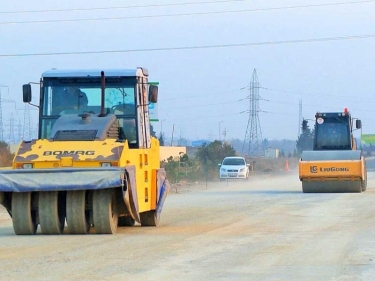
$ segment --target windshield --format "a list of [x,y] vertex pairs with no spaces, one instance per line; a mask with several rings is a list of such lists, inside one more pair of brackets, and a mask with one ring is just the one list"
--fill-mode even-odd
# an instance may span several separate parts
[[[53,125],[59,116],[67,114],[79,114],[84,112],[88,112],[94,114],[99,114],[101,110],[101,83],[100,78],[89,78],[61,79],[54,78],[50,79],[45,79],[43,84],[42,99],[42,111],[41,138],[48,138]],[[135,118],[136,114],[135,99],[135,87],[136,83],[134,78],[115,78],[117,79],[106,78],[105,99],[104,105],[106,114],[112,113],[124,118]]]
[[[101,98],[101,84],[98,78],[89,82],[85,81],[80,82],[77,78],[72,83],[68,80],[56,80],[44,81],[43,104],[43,116],[50,116],[76,113],[91,112],[96,114],[100,114]],[[120,83],[106,83],[105,96],[105,107],[106,113],[115,113],[116,110],[127,107],[127,111],[126,114],[135,114],[135,96],[134,94],[135,84],[123,83],[120,78]]]
[[319,118],[316,123],[316,149],[351,149],[350,141],[350,137],[349,126],[346,120],[344,120],[337,118],[330,118],[322,119],[324,118]]
[[238,158],[226,158],[228,159],[224,159],[223,164],[224,165],[245,165],[245,163],[244,159]]

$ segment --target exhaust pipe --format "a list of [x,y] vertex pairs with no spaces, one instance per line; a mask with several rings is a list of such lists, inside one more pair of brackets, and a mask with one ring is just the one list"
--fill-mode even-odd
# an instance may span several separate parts
[[99,116],[99,117],[103,117],[106,116],[105,107],[104,108],[105,100],[105,78],[104,71],[101,71],[101,110]]

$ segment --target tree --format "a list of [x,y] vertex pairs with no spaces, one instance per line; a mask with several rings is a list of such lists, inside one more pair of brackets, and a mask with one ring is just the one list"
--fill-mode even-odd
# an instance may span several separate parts
[[212,167],[217,167],[218,163],[222,162],[223,158],[230,156],[236,156],[236,152],[233,147],[229,144],[220,142],[216,140],[208,145],[205,144],[198,148],[198,149],[195,156],[199,159],[201,163],[204,163]]
[[188,171],[193,165],[192,160],[191,162],[188,156],[188,155],[182,152],[181,151],[178,158],[176,157],[170,156],[167,160],[162,162],[162,167],[165,168],[165,169],[170,180],[175,183],[179,182],[182,178],[186,180],[188,176]]
[[10,148],[8,144],[6,142],[0,141],[0,166],[3,167],[11,166],[12,165],[12,161],[15,155],[10,152]]
[[264,151],[266,149],[269,148],[269,142],[267,138],[266,138],[262,141],[262,145]]
[[205,144],[198,148],[197,153],[196,151],[195,157],[198,161],[201,167],[201,171],[206,180],[213,179],[218,177],[218,164],[222,162],[223,158],[230,156],[236,156],[236,152],[233,147],[229,144],[220,142],[216,140],[208,145]]
[[164,146],[165,144],[164,138],[163,134],[160,134],[159,139],[160,146]]
[[298,157],[298,153],[297,149],[294,149],[293,153],[293,157],[296,157],[294,158]]
[[279,157],[285,157],[285,152],[283,148],[280,152]]
[[156,138],[157,138],[156,133],[154,130],[153,126],[154,125],[150,124],[150,132],[151,136],[155,137]]
[[313,148],[314,134],[314,130],[311,130],[308,125],[306,125],[306,129],[302,131],[296,142],[296,147],[299,154],[299,155],[304,151],[308,150],[312,150]]
[[167,158],[167,162],[164,162],[163,165],[167,174],[171,181],[172,182],[177,182],[179,177],[178,178],[179,170],[179,161],[175,161],[175,160],[172,155],[171,157]]

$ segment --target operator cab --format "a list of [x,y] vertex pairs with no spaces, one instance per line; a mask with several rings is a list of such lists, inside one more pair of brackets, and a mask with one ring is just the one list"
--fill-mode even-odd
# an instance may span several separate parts
[[[157,86],[149,85],[148,80],[148,73],[147,69],[137,68],[138,69],[108,70],[83,70],[79,71],[63,70],[52,70],[43,72],[40,83],[39,128],[38,139],[50,139],[53,126],[59,117],[65,115],[80,115],[87,113],[99,117],[114,114],[118,121],[118,140],[127,140],[130,148],[146,148],[150,147],[150,127],[148,106],[150,102],[157,103]],[[23,86],[24,92],[24,102],[31,103],[31,86],[28,84]]]
[[[313,150],[351,150],[355,149],[355,143],[353,143],[352,130],[352,120],[349,112],[345,108],[344,112],[332,113],[317,113],[315,116],[316,119],[315,124],[315,132]],[[360,120],[356,120],[356,127],[358,130],[361,126]]]

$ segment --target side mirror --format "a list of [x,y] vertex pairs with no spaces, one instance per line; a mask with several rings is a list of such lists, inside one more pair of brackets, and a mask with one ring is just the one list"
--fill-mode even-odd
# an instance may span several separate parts
[[217,165],[220,166],[221,166],[221,162],[220,164]]
[[23,86],[23,102],[26,103],[30,103],[32,99],[32,95],[31,86],[30,84],[26,84],[24,85]]
[[156,103],[157,103],[158,93],[158,86],[152,85],[150,85],[149,88],[149,102]]
[[362,128],[361,121],[362,120],[357,119],[356,122],[356,128],[358,129]]

